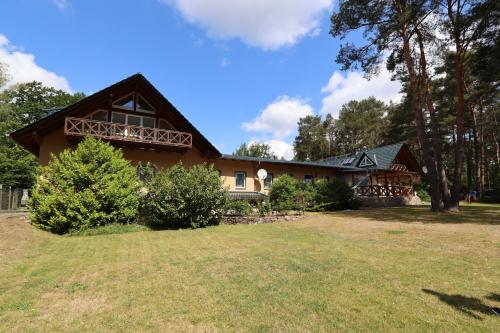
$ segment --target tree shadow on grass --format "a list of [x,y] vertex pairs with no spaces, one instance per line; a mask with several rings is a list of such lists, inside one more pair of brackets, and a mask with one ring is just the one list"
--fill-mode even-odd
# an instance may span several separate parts
[[460,207],[460,212],[455,213],[443,212],[431,212],[429,206],[414,206],[391,208],[377,208],[363,209],[356,211],[346,211],[331,213],[337,215],[344,215],[347,217],[358,217],[370,219],[378,221],[397,222],[406,222],[410,223],[414,222],[427,223],[467,223],[489,225],[500,225],[500,205],[493,205],[471,206],[465,205]]
[[490,293],[490,294],[486,296],[484,296],[488,299],[493,301],[500,302],[500,294],[494,293]]
[[483,303],[480,299],[473,297],[469,297],[457,294],[455,295],[450,295],[432,290],[423,288],[422,291],[429,294],[436,296],[439,300],[445,303],[459,311],[475,319],[480,320],[484,319],[478,314],[490,315],[494,315],[492,308]]

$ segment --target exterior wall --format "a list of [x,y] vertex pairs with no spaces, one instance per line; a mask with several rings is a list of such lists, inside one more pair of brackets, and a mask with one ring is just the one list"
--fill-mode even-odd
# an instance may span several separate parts
[[[199,150],[195,146],[183,153],[174,151],[162,150],[154,150],[131,147],[122,147],[124,157],[136,165],[140,162],[143,164],[150,162],[160,169],[167,168],[181,161],[187,167],[202,163],[213,163],[216,169],[220,171],[224,187],[231,191],[235,191],[268,193],[268,189],[264,189],[264,181],[257,178],[257,171],[262,168],[267,170],[268,173],[273,174],[273,180],[284,174],[292,174],[298,181],[304,181],[305,175],[311,175],[316,179],[322,177],[335,178],[335,170],[330,168],[325,168],[310,166],[306,166],[292,165],[280,163],[260,163],[253,161],[243,161],[224,159],[211,160],[202,156]],[[74,147],[75,143],[67,138],[62,128],[50,133],[43,138],[40,145],[39,163],[44,166],[49,162],[51,153],[58,154],[65,149]],[[235,182],[235,171],[242,171],[246,172],[246,189],[237,189]]]
[[[257,171],[262,168],[266,170],[268,173],[273,174],[273,180],[284,174],[292,174],[294,178],[300,181],[304,181],[305,175],[312,175],[315,179],[323,177],[328,177],[330,180],[335,178],[335,170],[331,168],[325,168],[310,166],[288,165],[290,164],[264,162],[260,163],[253,161],[243,161],[224,159],[218,159],[215,163],[215,167],[220,171],[224,186],[233,191],[237,191],[258,192],[267,194],[269,190],[264,188],[264,181],[257,178]],[[242,171],[246,172],[246,189],[236,189],[235,182],[235,171]]]

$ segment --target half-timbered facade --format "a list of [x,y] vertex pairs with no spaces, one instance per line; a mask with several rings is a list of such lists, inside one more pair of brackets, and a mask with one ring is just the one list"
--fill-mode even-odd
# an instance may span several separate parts
[[[249,197],[267,194],[273,180],[283,174],[288,174],[302,181],[311,182],[319,178],[327,179],[342,178],[362,196],[400,196],[413,194],[412,184],[419,179],[419,165],[406,145],[402,143],[366,150],[348,155],[333,157],[319,161],[289,161],[273,159],[223,155],[141,74],[136,74],[63,109],[53,110],[46,117],[11,134],[12,138],[26,149],[38,157],[39,163],[44,165],[49,162],[51,154],[56,154],[73,147],[87,135],[96,137],[122,149],[124,156],[135,165],[143,165],[149,162],[159,168],[167,168],[181,161],[184,165],[189,166],[201,163],[212,163],[219,170],[224,186],[234,193],[242,197]],[[267,179],[259,179],[256,172],[264,168],[267,172]]]

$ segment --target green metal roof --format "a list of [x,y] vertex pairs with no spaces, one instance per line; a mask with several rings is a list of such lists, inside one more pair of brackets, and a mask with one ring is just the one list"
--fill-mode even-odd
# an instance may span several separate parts
[[[327,164],[332,166],[344,168],[348,167],[358,169],[367,169],[390,170],[392,163],[403,146],[403,142],[387,145],[352,153],[351,154],[336,156],[324,159],[318,162]],[[361,159],[365,154],[376,165],[364,168],[358,168]]]
[[[403,146],[403,142],[394,144],[387,145],[352,153],[344,155],[330,157],[319,161],[301,161],[267,158],[231,155],[223,155],[222,158],[234,160],[249,161],[286,164],[294,165],[313,166],[351,170],[364,170],[369,169],[386,170],[390,170],[392,163]],[[368,167],[358,167],[361,160],[364,155],[365,155],[376,164]]]

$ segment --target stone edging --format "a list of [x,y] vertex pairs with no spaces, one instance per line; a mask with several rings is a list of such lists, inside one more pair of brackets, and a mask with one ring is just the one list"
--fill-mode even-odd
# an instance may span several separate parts
[[258,224],[279,222],[283,221],[284,222],[295,221],[304,218],[305,215],[267,215],[263,216],[223,216],[223,223],[228,225],[245,224]]

